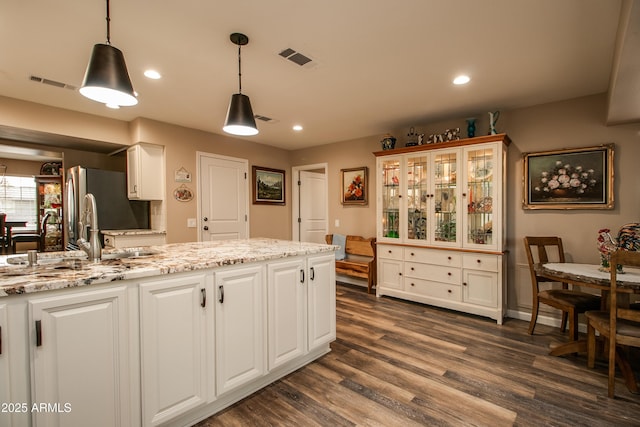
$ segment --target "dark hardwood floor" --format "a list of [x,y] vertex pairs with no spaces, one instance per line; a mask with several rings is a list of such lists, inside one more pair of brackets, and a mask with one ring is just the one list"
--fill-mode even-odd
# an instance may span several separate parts
[[586,368],[586,355],[563,357],[548,356],[550,344],[563,342],[568,338],[556,329],[538,324],[534,337],[527,334],[528,321],[508,319],[500,326],[491,320],[384,297],[379,299],[359,287],[337,284],[337,339],[332,345],[332,352],[221,412],[199,423],[198,427],[221,426],[373,426],[449,425],[510,426],[640,426],[640,396],[629,393],[619,377],[616,386],[616,399],[607,398],[607,363],[601,360],[593,371]]

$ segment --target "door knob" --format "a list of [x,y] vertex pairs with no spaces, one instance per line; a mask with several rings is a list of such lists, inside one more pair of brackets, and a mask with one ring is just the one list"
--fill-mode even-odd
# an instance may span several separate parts
[[208,217],[204,217],[203,220],[205,222],[209,221],[208,220]]
[[203,229],[206,231],[208,231],[208,226],[204,226]]

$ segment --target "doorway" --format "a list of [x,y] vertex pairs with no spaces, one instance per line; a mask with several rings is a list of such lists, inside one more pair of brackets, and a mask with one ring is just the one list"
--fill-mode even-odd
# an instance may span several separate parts
[[299,241],[319,243],[325,243],[325,236],[328,232],[328,184],[327,173],[328,167],[327,163],[292,167],[292,174],[293,191],[292,198],[292,235],[294,241]]
[[249,213],[248,160],[199,152],[198,153],[198,190],[199,198],[198,211],[199,241],[204,241],[230,239],[244,239],[249,237]]

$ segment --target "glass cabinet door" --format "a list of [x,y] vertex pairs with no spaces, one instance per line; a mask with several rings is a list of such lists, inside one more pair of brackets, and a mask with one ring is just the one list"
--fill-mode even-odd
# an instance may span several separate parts
[[422,155],[408,156],[406,160],[407,206],[407,231],[406,240],[419,240],[423,241],[428,239],[427,215],[428,191],[428,179],[427,156],[423,154]]
[[400,200],[400,179],[401,175],[399,158],[385,159],[381,162],[382,181],[381,184],[382,199],[381,214],[381,221],[382,237],[389,238],[400,238],[399,216]]
[[494,203],[496,192],[496,180],[499,178],[494,175],[497,157],[495,147],[484,147],[466,150],[467,183],[466,234],[464,238],[466,244],[489,246],[494,246],[493,231],[494,211]]
[[458,194],[457,193],[457,173],[458,151],[451,151],[442,153],[434,154],[433,162],[434,172],[434,186],[432,211],[434,220],[434,233],[433,240],[437,242],[456,243],[458,240],[456,215]]

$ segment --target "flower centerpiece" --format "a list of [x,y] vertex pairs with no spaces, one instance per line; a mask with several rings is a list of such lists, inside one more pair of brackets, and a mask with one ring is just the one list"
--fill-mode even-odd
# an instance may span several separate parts
[[553,169],[546,171],[542,171],[535,186],[533,188],[534,192],[558,196],[580,196],[590,191],[596,187],[597,183],[594,169],[586,169],[579,165],[573,166],[560,160],[557,160]]

